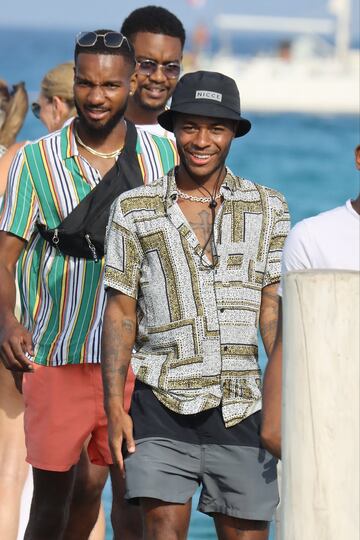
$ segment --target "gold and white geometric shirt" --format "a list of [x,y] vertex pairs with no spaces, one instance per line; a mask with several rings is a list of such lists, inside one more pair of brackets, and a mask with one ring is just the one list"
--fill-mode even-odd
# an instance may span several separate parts
[[228,170],[221,188],[223,202],[216,216],[214,234],[219,263],[213,268],[202,253],[202,248],[177,203],[177,194],[174,171],[149,185],[129,191],[120,196],[112,206],[106,237],[105,285],[137,299],[138,327],[135,349],[131,361],[136,378],[151,386],[157,398],[170,409],[181,414],[192,414],[221,405],[225,425],[229,428],[261,408],[261,375],[258,363],[257,335],[262,288],[280,280],[282,247],[289,228],[289,215],[284,197],[276,191],[235,176]]

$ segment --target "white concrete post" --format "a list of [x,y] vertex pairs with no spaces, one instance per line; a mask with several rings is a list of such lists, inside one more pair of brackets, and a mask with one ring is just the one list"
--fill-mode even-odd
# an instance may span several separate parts
[[359,326],[359,292],[360,274],[354,271],[319,271],[290,272],[284,279],[284,330],[283,421],[282,498],[282,515],[281,536],[283,540],[359,540]]

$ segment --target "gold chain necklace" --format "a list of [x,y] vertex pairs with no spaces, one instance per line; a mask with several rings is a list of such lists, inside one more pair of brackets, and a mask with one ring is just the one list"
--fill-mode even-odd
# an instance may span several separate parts
[[206,203],[210,203],[214,200],[220,199],[222,195],[219,193],[214,197],[200,197],[191,195],[183,192],[178,188],[177,187],[177,192],[179,197],[183,199],[189,200],[195,202]]
[[98,151],[85,144],[81,139],[77,132],[76,128],[74,131],[76,141],[90,153],[98,157],[106,159],[117,159],[117,158],[121,153],[123,149],[124,145],[123,145],[118,149],[112,152],[107,153]]

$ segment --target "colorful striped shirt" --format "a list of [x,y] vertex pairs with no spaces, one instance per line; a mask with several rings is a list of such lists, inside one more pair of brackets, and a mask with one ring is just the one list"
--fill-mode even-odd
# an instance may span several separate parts
[[[87,259],[65,256],[41,237],[37,230],[36,223],[44,224],[54,229],[101,180],[100,174],[78,152],[72,123],[61,130],[46,136],[20,150],[12,163],[0,218],[0,229],[11,233],[27,241],[17,266],[22,308],[22,322],[27,329],[32,332],[35,349],[34,361],[39,364],[52,366],[69,364],[96,363],[100,362],[100,343],[102,316],[105,304],[105,295],[103,285],[103,260],[97,263]],[[165,174],[177,161],[176,145],[171,141],[139,130],[136,151],[145,184]]]

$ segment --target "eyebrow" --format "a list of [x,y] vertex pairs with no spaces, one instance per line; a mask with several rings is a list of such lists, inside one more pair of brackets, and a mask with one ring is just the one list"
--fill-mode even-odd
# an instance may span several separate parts
[[[92,85],[96,85],[98,84],[94,82],[87,78],[83,76],[77,75],[75,75],[75,80],[76,82],[80,82],[87,83]],[[123,82],[119,79],[110,79],[112,80],[107,80],[102,82],[100,85],[103,86],[107,84],[120,84]]]

